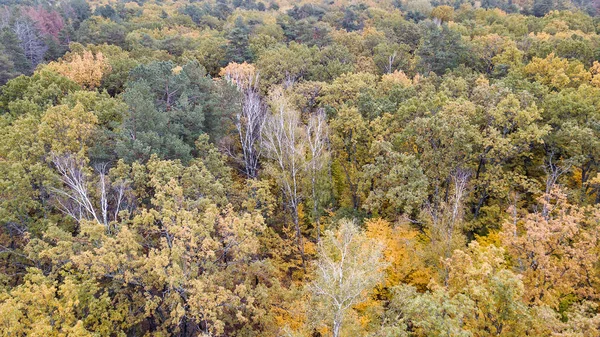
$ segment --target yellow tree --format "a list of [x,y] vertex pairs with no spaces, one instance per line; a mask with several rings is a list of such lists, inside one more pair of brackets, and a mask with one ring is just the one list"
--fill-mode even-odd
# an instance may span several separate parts
[[384,247],[383,254],[383,258],[388,265],[386,269],[386,274],[384,286],[390,288],[405,283],[413,285],[419,289],[424,290],[429,282],[431,277],[431,272],[425,264],[422,254],[425,247],[420,241],[419,233],[407,226],[398,225],[393,227],[388,221],[379,218],[367,221],[365,225],[366,229],[365,234],[369,239],[373,239]]
[[582,64],[576,61],[571,62],[568,60],[556,56],[551,52],[545,59],[534,57],[530,63],[523,68],[524,73],[531,78],[556,90],[571,86],[578,86],[592,80],[592,75],[587,71]]
[[[130,168],[121,162],[115,169],[133,185],[144,185],[149,204],[138,204],[134,214],[124,216],[109,230],[100,222],[83,220],[76,236],[50,225],[43,238],[31,240],[26,255],[43,267],[49,278],[38,282],[50,290],[30,298],[48,300],[51,305],[40,306],[15,292],[0,297],[12,300],[14,308],[2,307],[0,311],[9,313],[8,318],[26,316],[31,312],[52,321],[61,319],[61,310],[55,308],[65,301],[69,321],[64,325],[71,327],[80,322],[86,330],[102,335],[123,331],[132,334],[168,335],[174,333],[185,335],[231,336],[236,331],[246,330],[245,325],[260,324],[267,309],[261,305],[265,289],[262,283],[267,268],[258,257],[259,243],[257,236],[264,228],[262,215],[235,211],[232,206],[217,206],[225,203],[223,186],[198,160],[187,167],[176,161],[159,161],[154,156],[146,166],[135,164]],[[81,279],[80,286],[96,287],[81,295],[88,301],[73,296],[63,299],[61,292],[52,289],[70,285],[63,285],[70,279],[62,277],[65,273]],[[13,319],[16,331],[30,331],[35,328],[35,322]],[[110,308],[101,307],[92,300],[96,297],[110,302]],[[101,330],[101,326],[115,326],[114,331],[108,332]],[[57,325],[51,331],[63,329]]]
[[440,23],[448,22],[453,21],[454,17],[454,10],[455,9],[450,6],[444,5],[436,7],[431,11],[431,17],[438,21]]
[[110,72],[111,67],[101,52],[99,52],[94,55],[91,51],[85,50],[82,54],[76,53],[72,54],[64,60],[56,62],[51,62],[47,67],[72,80],[85,88],[92,89],[97,88],[101,83],[103,76]]
[[98,123],[98,118],[91,112],[86,110],[83,105],[79,103],[72,108],[66,105],[61,105],[50,108],[42,117],[40,127],[40,137],[45,143],[49,145],[51,151],[57,153],[64,153],[69,152],[83,155],[86,151],[92,136]]

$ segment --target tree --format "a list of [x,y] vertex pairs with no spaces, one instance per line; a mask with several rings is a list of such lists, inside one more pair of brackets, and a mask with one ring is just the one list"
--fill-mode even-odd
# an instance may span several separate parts
[[[254,67],[245,63],[241,64],[231,63],[221,71],[222,76],[229,82],[235,85],[242,95],[242,106],[239,112],[235,116],[234,124],[237,131],[238,140],[241,147],[242,155],[241,160],[244,172],[247,177],[252,179],[257,177],[262,148],[259,145],[262,130],[267,114],[267,108],[260,95],[258,86],[259,80],[259,76],[255,71]],[[226,149],[234,158],[236,157],[232,149]]]
[[41,119],[40,128],[40,138],[51,151],[60,154],[71,152],[80,154],[81,156],[85,155],[98,122],[98,117],[91,112],[86,110],[80,103],[72,108],[66,105],[58,105],[48,109]]
[[111,20],[100,17],[92,17],[82,22],[75,34],[76,41],[84,45],[91,44],[100,45],[104,43],[121,47],[125,47],[125,39],[126,33],[123,26]]
[[410,216],[414,212],[419,210],[427,195],[428,179],[424,174],[419,161],[414,155],[395,152],[390,143],[385,141],[376,141],[372,143],[371,153],[374,159],[372,163],[365,165],[363,169],[365,180],[371,182],[368,195],[362,207],[374,214],[392,219],[403,213]]
[[[362,179],[362,168],[373,159],[368,156],[368,152],[371,142],[373,141],[371,131],[368,127],[367,121],[363,118],[356,108],[352,108],[342,107],[338,113],[336,118],[331,122],[331,139],[333,151],[333,164],[334,176],[341,188],[337,192],[342,204],[355,210],[360,208],[363,195],[361,188],[360,190]],[[344,180],[345,184],[340,180]]]
[[130,106],[130,112],[125,121],[121,140],[117,145],[117,153],[129,160],[147,160],[152,153],[158,154],[163,158],[189,160],[194,150],[194,143],[202,133],[211,132],[206,121],[216,122],[220,120],[221,114],[226,112],[219,109],[215,104],[215,96],[214,85],[210,79],[206,77],[206,71],[196,62],[189,62],[182,67],[170,62],[154,62],[147,65],[140,65],[131,72],[127,90],[123,96],[125,101]]
[[472,211],[475,217],[479,217],[481,209],[492,195],[501,200],[508,200],[511,189],[528,193],[537,192],[538,185],[522,173],[524,169],[515,169],[515,167],[523,164],[522,158],[531,157],[536,144],[542,144],[544,138],[550,131],[550,126],[539,122],[541,118],[541,112],[530,95],[525,94],[522,99],[509,92],[501,93],[502,87],[491,85],[486,81],[481,83],[476,90],[477,94],[473,97],[479,106],[489,107],[483,110],[486,117],[479,121],[485,121],[485,124],[480,124],[483,129],[483,135],[480,139],[479,153],[477,159],[477,167],[473,173],[473,178],[475,197],[472,203]]
[[382,74],[389,74],[398,70],[409,71],[413,71],[414,64],[410,51],[410,47],[405,44],[379,43],[373,50],[374,54],[374,61]]
[[31,77],[20,76],[9,81],[3,88],[0,98],[0,108],[5,113],[9,112],[13,116],[24,115],[28,113],[32,113],[39,116],[49,108],[60,103],[68,94],[81,89],[76,83],[61,75],[48,69],[42,68],[34,73]]
[[0,51],[2,51],[2,55],[0,57],[0,85],[4,85],[9,80],[17,76],[13,62],[4,54],[4,52],[0,47]]
[[91,180],[92,175],[84,160],[70,153],[52,155],[52,162],[59,174],[62,187],[51,189],[61,211],[73,219],[80,225],[85,221],[93,221],[105,227],[107,232],[111,232],[111,225],[119,221],[119,212],[128,208],[128,201],[130,197],[128,193],[129,187],[127,182],[121,179],[111,183],[108,174],[107,164],[103,163],[96,164],[97,181],[94,187]]
[[455,68],[464,61],[467,53],[467,49],[463,43],[460,34],[452,30],[445,24],[440,27],[430,22],[422,25],[424,33],[422,45],[417,49],[417,54],[420,58],[420,69],[425,72],[432,71],[439,75],[444,74],[446,70]]
[[404,284],[409,284],[415,287],[420,291],[424,291],[431,281],[433,268],[427,262],[423,255],[427,243],[422,241],[422,234],[410,224],[406,223],[391,223],[386,220],[379,218],[371,218],[365,222],[365,235],[369,238],[374,240],[383,246],[383,258],[388,264],[385,270],[385,278],[381,286],[376,289],[376,297],[384,301],[392,299],[393,293],[392,288]]
[[13,30],[18,39],[27,59],[31,65],[32,70],[36,68],[39,63],[41,63],[48,48],[38,35],[33,23],[27,20],[17,20],[13,26]]
[[70,58],[62,61],[63,62],[52,62],[47,66],[51,69],[61,74],[79,84],[84,88],[93,89],[99,86],[104,75],[110,72],[111,68],[101,52],[94,55],[91,51],[84,51],[82,55],[78,54],[72,54]]
[[600,118],[597,107],[600,106],[596,93],[598,89],[585,84],[577,88],[566,88],[557,93],[553,93],[547,96],[543,106],[543,118],[554,130],[545,137],[550,159],[555,161],[562,159],[576,166],[580,173],[580,181],[574,181],[580,188],[580,201],[586,201],[586,196],[591,196],[592,192],[587,184],[588,180],[596,175],[598,158],[600,158],[598,139],[597,135],[599,131],[597,122]]
[[382,272],[386,265],[382,260],[382,253],[383,247],[378,243],[365,237],[354,222],[349,220],[341,220],[336,231],[327,231],[318,245],[318,258],[315,264],[315,279],[308,287],[323,316],[316,316],[331,326],[332,336],[337,337],[342,336],[342,329],[346,312],[356,304],[366,299],[366,295],[382,280]]
[[553,0],[535,0],[533,3],[533,14],[538,17],[542,17],[551,10],[552,6],[553,6],[554,2]]
[[49,36],[55,39],[57,39],[61,30],[63,29],[64,25],[63,19],[58,12],[54,11],[49,11],[40,6],[36,7],[27,7],[23,9],[24,14],[32,21],[35,23],[38,30],[42,35]]
[[273,176],[279,184],[286,199],[286,203],[292,218],[296,233],[297,245],[304,265],[305,261],[304,246],[299,220],[298,212],[302,196],[301,186],[306,162],[306,140],[301,123],[299,112],[292,108],[281,88],[272,94],[270,101],[274,113],[267,117],[262,132],[262,145],[266,156],[272,161],[267,169],[269,174]]
[[433,8],[430,15],[440,24],[442,23],[446,23],[454,20],[454,8],[451,7],[446,5],[444,5]]
[[[539,324],[535,311],[531,310],[522,299],[524,291],[523,283],[518,276],[506,268],[503,249],[493,246],[483,247],[474,241],[464,250],[457,250],[445,261],[450,272],[447,285],[442,287],[435,284],[430,284],[431,290],[421,294],[413,286],[401,285],[395,288],[382,332],[387,333],[404,334],[412,336],[439,336],[443,335],[462,336],[492,336],[503,335],[512,336],[547,335],[550,331]],[[412,334],[406,334],[407,329]]]
[[227,36],[229,41],[226,48],[226,59],[230,62],[242,63],[243,62],[250,61],[251,57],[249,49],[249,28],[244,22],[241,16],[235,20],[234,26]]
[[[224,336],[239,335],[261,322],[258,318],[264,311],[260,291],[266,289],[257,283],[266,270],[258,257],[258,236],[264,229],[262,217],[256,213],[238,213],[230,206],[217,207],[224,202],[224,188],[199,160],[187,167],[176,161],[162,161],[154,157],[145,166],[137,163],[130,166],[120,162],[109,172],[114,182],[128,181],[137,201],[145,196],[148,201],[137,205],[129,220],[115,222],[111,231],[97,221],[82,221],[79,232],[72,234],[52,225],[43,237],[30,241],[30,257],[46,268],[44,277],[33,268],[27,276],[28,282],[7,294],[0,293],[3,302],[0,312],[5,313],[0,320],[4,331],[27,333],[36,327],[45,329],[44,335],[71,334],[72,330],[100,334],[120,333],[129,334],[145,333],[176,334],[183,336],[203,335]],[[27,298],[27,293],[35,297],[35,302]],[[34,322],[23,317],[40,318]]]
[[583,83],[589,82],[592,78],[590,73],[586,71],[582,64],[576,61],[571,63],[566,59],[556,57],[554,53],[550,53],[546,58],[542,58],[534,57],[530,63],[523,68],[525,74],[539,82],[546,85],[555,90],[561,89],[565,87],[573,86],[576,87]]
[[528,303],[545,304],[556,309],[565,295],[573,294],[583,299],[598,299],[597,285],[600,280],[595,265],[597,260],[590,252],[596,250],[598,242],[597,227],[598,208],[587,209],[570,204],[562,191],[556,186],[550,194],[539,198],[538,202],[545,211],[527,214],[521,219],[516,217],[505,223],[501,233],[502,240],[513,260],[515,270],[522,274],[525,287],[524,298]]
[[265,87],[275,84],[291,84],[308,75],[311,67],[315,62],[316,49],[294,42],[292,42],[287,46],[278,45],[277,47],[265,50],[256,61],[256,67],[261,74],[262,82],[262,86]]
[[313,220],[317,229],[316,234],[317,241],[320,241],[320,216],[319,201],[320,197],[317,192],[318,180],[319,176],[324,168],[329,155],[328,150],[328,128],[325,114],[323,109],[318,109],[316,113],[310,116],[306,128],[306,133],[308,148],[308,152],[309,156],[307,165],[308,171],[308,177],[310,178],[312,195],[313,211]]
[[226,53],[228,41],[215,30],[207,30],[203,32],[201,40],[198,43],[196,50],[185,50],[183,56],[186,59],[196,59],[200,64],[206,68],[207,72],[213,76],[217,76],[223,66],[223,63],[226,58]]
[[31,71],[31,65],[28,60],[17,36],[14,31],[7,27],[1,30],[0,37],[0,42],[9,60],[14,64],[14,70],[20,74],[24,74],[28,75]]

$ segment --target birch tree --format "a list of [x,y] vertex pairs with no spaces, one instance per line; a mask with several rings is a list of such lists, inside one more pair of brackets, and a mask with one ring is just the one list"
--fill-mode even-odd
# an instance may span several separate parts
[[317,241],[320,241],[320,228],[319,197],[317,191],[317,182],[319,175],[322,171],[329,154],[327,150],[328,136],[328,128],[325,113],[323,109],[318,109],[316,113],[311,115],[305,128],[307,140],[309,159],[307,169],[311,185],[313,208],[313,216],[315,223]]
[[36,66],[43,61],[44,56],[48,48],[41,38],[39,37],[33,22],[25,20],[19,20],[14,23],[13,28],[14,33],[16,34],[25,53],[26,57],[29,61],[33,70]]
[[383,255],[383,245],[365,236],[354,222],[349,220],[342,220],[337,231],[327,231],[318,246],[318,259],[315,264],[316,270],[315,280],[308,286],[314,299],[324,312],[319,316],[326,318],[331,326],[334,337],[339,337],[346,313],[354,305],[364,300],[367,294],[378,282],[382,280],[385,264],[382,259]]
[[[242,108],[235,115],[234,123],[241,149],[242,155],[241,161],[244,173],[249,178],[256,178],[258,173],[259,164],[259,160],[261,156],[260,137],[267,113],[267,108],[260,95],[258,86],[260,77],[252,65],[245,63],[241,64],[231,63],[221,71],[221,75],[230,83],[236,86],[242,95]],[[229,148],[227,152],[233,157],[238,158]]]
[[274,113],[266,118],[264,127],[262,131],[262,146],[266,154],[271,160],[269,167],[269,172],[278,182],[286,200],[286,205],[291,214],[295,229],[298,247],[304,264],[305,260],[302,236],[299,223],[298,208],[301,201],[301,184],[306,164],[306,139],[300,118],[300,113],[292,108],[280,88],[272,94],[271,103]]
[[96,178],[85,165],[85,161],[72,154],[66,154],[52,154],[52,162],[59,174],[59,179],[62,186],[57,188],[51,188],[59,209],[66,215],[79,223],[85,220],[90,220],[102,225],[110,232],[110,223],[118,220],[119,211],[126,209],[130,202],[129,193],[129,185],[126,180],[120,179],[111,184],[109,177],[107,164],[99,164],[95,166]]

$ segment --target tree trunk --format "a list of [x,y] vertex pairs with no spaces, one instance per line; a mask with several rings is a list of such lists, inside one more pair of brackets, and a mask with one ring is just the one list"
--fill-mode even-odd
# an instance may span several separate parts
[[313,207],[313,213],[316,229],[316,234],[317,242],[321,241],[320,240],[320,218],[318,210],[318,203],[316,193],[316,184],[315,177],[316,173],[313,172],[312,181],[312,185]]
[[333,324],[333,337],[340,337],[340,333],[341,327],[342,322],[341,319],[335,318]]
[[303,244],[302,236],[299,224],[298,209],[298,207],[296,204],[292,205],[293,219],[293,220],[296,232],[298,248],[301,256],[303,269],[306,269],[305,262],[305,254]]

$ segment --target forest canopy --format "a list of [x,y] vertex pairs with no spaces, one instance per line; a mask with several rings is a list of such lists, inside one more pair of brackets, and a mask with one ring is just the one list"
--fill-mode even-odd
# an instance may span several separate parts
[[331,0],[0,0],[0,336],[285,336],[289,337],[394,336],[600,336],[600,2],[584,0]]

